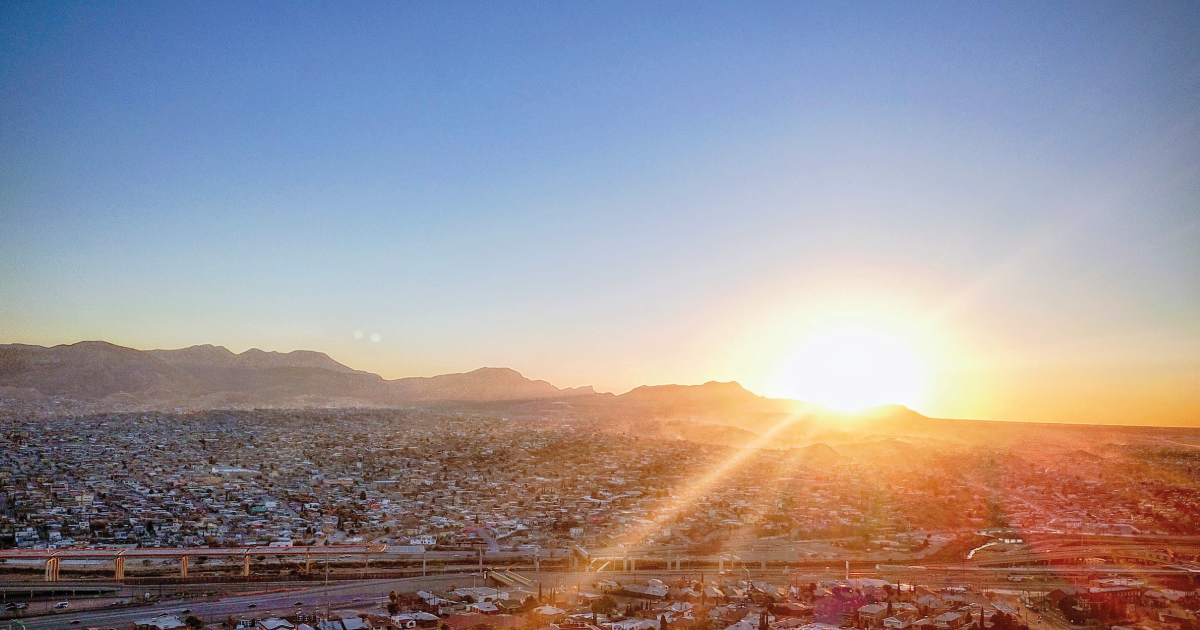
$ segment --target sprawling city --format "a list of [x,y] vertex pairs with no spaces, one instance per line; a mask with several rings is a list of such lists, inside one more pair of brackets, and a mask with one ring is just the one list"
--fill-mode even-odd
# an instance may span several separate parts
[[879,0],[454,0],[0,0],[0,630],[1200,630],[1200,1],[1139,2]]
[[9,615],[30,628],[62,628],[77,620],[113,625],[119,619],[167,630],[186,625],[189,615],[211,625],[286,626],[365,623],[372,627],[527,628],[576,623],[623,630],[665,625],[678,628],[757,627],[956,628],[982,623],[1064,628],[1098,622],[1167,629],[1187,625],[1195,615],[1200,558],[1200,453],[1148,428],[1138,441],[1097,443],[1105,439],[1128,439],[1127,431],[1063,448],[1027,445],[1014,448],[896,437],[796,448],[745,448],[633,435],[615,423],[574,411],[568,398],[553,417],[415,408],[115,412],[50,417],[11,400],[0,437],[7,456],[0,471],[0,573]]

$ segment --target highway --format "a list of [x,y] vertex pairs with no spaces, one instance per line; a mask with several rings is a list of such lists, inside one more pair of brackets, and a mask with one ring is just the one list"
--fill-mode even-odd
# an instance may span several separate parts
[[[289,613],[299,608],[302,612],[313,613],[341,609],[356,612],[381,612],[389,591],[444,590],[453,585],[464,586],[483,585],[484,581],[475,573],[454,574],[386,580],[339,582],[316,586],[284,583],[264,584],[265,592],[232,594],[215,599],[179,601],[121,609],[68,612],[23,619],[27,630],[67,630],[93,627],[105,629],[126,630],[132,620],[149,618],[161,613],[181,614],[184,609],[210,623],[219,622],[229,617],[250,616],[258,618]],[[1078,568],[1024,567],[1017,570],[962,566],[924,569],[902,568],[851,572],[853,576],[880,577],[903,583],[939,586],[948,583],[969,584],[979,589],[1014,592],[1047,591],[1095,569]],[[621,582],[643,581],[649,578],[697,578],[701,572],[696,570],[671,571],[651,570],[628,573],[607,571],[593,572],[523,574],[547,586],[562,589],[603,579],[614,579]],[[785,584],[789,579],[805,582],[841,577],[844,570],[801,570],[790,574],[775,568],[765,573],[740,568],[720,576],[711,571],[704,572],[709,579],[765,579],[776,584]],[[1108,567],[1098,572],[1134,576],[1165,575],[1164,567]],[[1036,579],[1019,583],[1008,582],[1006,575],[1014,571]]]
[[[520,564],[524,566],[561,559],[572,553],[569,549],[503,550],[489,538],[488,550],[429,550],[422,553],[407,547],[376,545],[340,545],[303,547],[191,548],[0,550],[0,558],[13,566],[45,566],[51,559],[59,565],[72,570],[105,568],[117,572],[116,562],[121,561],[120,573],[132,576],[150,566],[178,574],[223,571],[236,567],[249,574],[278,567],[282,562],[303,563],[319,570],[328,563],[335,571],[357,566],[365,570],[382,564],[416,566],[426,563],[435,570],[473,564],[481,559],[484,565]],[[681,560],[690,567],[793,563],[797,561],[811,563],[878,562],[885,553],[895,564],[928,564],[924,556],[936,550],[937,545],[921,553],[875,552],[854,552],[832,546],[832,540],[787,541],[733,541],[723,553],[696,553],[685,546],[638,546],[589,549],[593,569],[608,562],[611,569],[622,565],[626,559],[663,565],[667,559]],[[987,553],[966,563],[978,566],[1015,566],[1090,557],[1105,557],[1163,564],[1176,564],[1158,551],[1165,547],[1188,556],[1200,554],[1200,536],[1174,536],[1170,537],[1069,535],[1032,534],[1023,548],[997,554]],[[181,566],[184,558],[191,558],[190,567]]]
[[[162,613],[180,614],[184,609],[210,623],[222,621],[229,616],[251,615],[255,617],[263,617],[274,613],[282,615],[299,609],[305,612],[324,612],[327,607],[335,609],[349,607],[356,611],[369,612],[383,612],[379,605],[386,601],[389,590],[410,591],[426,588],[443,589],[453,584],[468,586],[480,578],[467,574],[343,583],[254,594],[238,594],[207,601],[183,601],[111,610],[71,612],[21,619],[28,630],[63,630],[92,627],[126,630],[131,621],[155,616]],[[295,606],[295,602],[303,602],[302,606]]]
[[[1149,541],[1120,537],[1087,537],[1081,546],[1079,536],[1039,536],[1037,540],[1007,552],[983,554],[969,561],[929,563],[927,568],[906,565],[924,564],[921,557],[895,558],[896,564],[863,571],[867,554],[846,554],[837,560],[812,556],[836,551],[824,541],[758,543],[710,556],[690,555],[684,547],[640,547],[591,550],[592,569],[605,565],[605,571],[533,574],[522,568],[518,571],[549,586],[614,579],[622,582],[657,577],[717,577],[717,565],[725,568],[724,579],[765,578],[780,584],[789,577],[815,581],[838,577],[844,573],[843,560],[849,555],[856,575],[882,577],[907,583],[938,585],[951,581],[969,583],[978,588],[1019,591],[1043,589],[1048,585],[1097,574],[1139,576],[1200,575],[1200,566],[1168,560],[1158,550],[1164,547],[1195,552],[1200,539],[1193,537]],[[250,613],[257,617],[295,611],[297,601],[304,612],[324,611],[326,607],[378,612],[389,590],[444,589],[455,583],[461,586],[484,583],[472,573],[479,552],[430,551],[425,558],[458,565],[459,573],[438,573],[427,576],[385,580],[337,581],[325,586],[310,582],[262,583],[262,589],[287,589],[251,594],[235,593],[219,598],[119,609],[68,612],[24,619],[28,630],[61,630],[92,627],[125,630],[132,620],[188,610],[209,622]],[[215,561],[261,555],[296,557],[317,548],[196,549],[180,549],[0,551],[14,564],[43,562],[52,554],[67,562],[96,562],[117,553],[158,563],[179,555],[211,555]],[[421,559],[394,549],[344,546],[320,548],[313,563],[323,568],[326,558],[336,564],[403,558]],[[493,566],[529,559],[530,550],[482,553],[485,565]],[[1020,566],[1028,564],[1105,556],[1117,562],[1093,565]],[[666,558],[684,558],[690,565],[678,571],[649,568],[650,561],[662,567]],[[639,559],[640,572],[620,572],[626,557]],[[1038,578],[1033,582],[1007,583],[1006,576],[1012,573]],[[564,549],[542,549],[541,560],[570,553]],[[797,573],[786,575],[780,561],[792,564],[799,559],[808,567],[791,566]],[[1141,560],[1130,566],[1121,560]],[[763,560],[773,564],[761,571]]]

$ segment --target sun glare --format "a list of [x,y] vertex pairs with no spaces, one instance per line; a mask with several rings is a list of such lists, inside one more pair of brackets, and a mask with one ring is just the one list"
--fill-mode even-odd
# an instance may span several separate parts
[[878,329],[848,326],[822,330],[805,339],[783,363],[777,373],[775,389],[790,398],[821,403],[839,410],[852,410],[887,404],[900,404],[915,408],[921,403],[925,386],[925,368],[919,356],[902,340]]

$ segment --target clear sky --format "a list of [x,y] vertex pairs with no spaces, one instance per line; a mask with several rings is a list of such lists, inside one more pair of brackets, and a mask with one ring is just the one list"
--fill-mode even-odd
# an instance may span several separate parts
[[660,3],[136,2],[88,3],[0,3],[0,341],[49,345],[97,338],[144,349],[214,343],[234,349],[318,349],[354,367],[398,378],[505,365],[556,384],[622,391],[643,384],[737,380],[760,394],[792,395],[780,368],[817,331],[844,325],[866,327],[902,344],[924,365],[924,391],[907,403],[931,415],[1028,420],[1200,424],[1200,3]]

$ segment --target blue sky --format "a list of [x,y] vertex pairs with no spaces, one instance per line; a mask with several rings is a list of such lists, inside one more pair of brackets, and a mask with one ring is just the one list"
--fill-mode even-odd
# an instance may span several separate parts
[[815,325],[841,319],[878,321],[926,354],[937,386],[921,410],[946,416],[1120,421],[1149,406],[1169,410],[1133,421],[1199,422],[1200,346],[1200,8],[1196,4],[700,3],[145,3],[4,3],[0,15],[0,341],[51,344],[98,338],[142,348],[214,343],[236,350],[310,348],[391,377],[506,365],[551,382],[620,391],[644,383],[738,380],[767,394],[782,357]]

